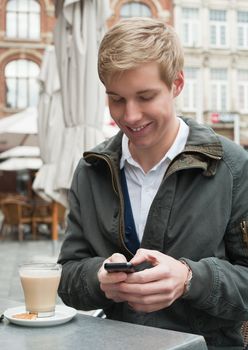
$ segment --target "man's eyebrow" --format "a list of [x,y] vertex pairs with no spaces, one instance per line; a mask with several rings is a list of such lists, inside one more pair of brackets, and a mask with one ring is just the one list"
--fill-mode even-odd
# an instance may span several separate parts
[[114,95],[118,96],[116,95],[120,96],[116,93],[111,91],[106,90],[106,94]]
[[[155,92],[159,91],[159,89],[147,89],[145,90],[137,91],[136,95],[137,94],[142,94],[146,93]],[[119,96],[120,95],[116,93],[111,91],[106,90],[106,94]]]
[[137,94],[141,94],[145,93],[156,92],[160,90],[158,89],[145,89],[147,90],[142,90],[137,92]]

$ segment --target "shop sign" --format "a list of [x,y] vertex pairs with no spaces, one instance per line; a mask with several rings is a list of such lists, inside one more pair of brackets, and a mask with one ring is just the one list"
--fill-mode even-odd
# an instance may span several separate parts
[[233,123],[237,114],[231,113],[219,113],[213,112],[215,113],[211,113],[211,119],[212,123]]

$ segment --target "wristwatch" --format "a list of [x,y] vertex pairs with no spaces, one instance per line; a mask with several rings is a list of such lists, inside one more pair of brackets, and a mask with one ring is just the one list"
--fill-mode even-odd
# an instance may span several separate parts
[[182,296],[184,296],[188,293],[190,288],[191,282],[193,276],[192,271],[190,267],[184,260],[180,260],[180,262],[186,266],[188,270],[187,277],[184,283],[184,288]]

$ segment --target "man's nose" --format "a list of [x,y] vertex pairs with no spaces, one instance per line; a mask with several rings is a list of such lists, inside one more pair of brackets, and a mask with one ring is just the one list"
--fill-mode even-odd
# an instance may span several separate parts
[[127,101],[125,107],[124,114],[124,118],[126,122],[133,123],[140,119],[141,119],[142,115],[141,111],[138,105],[138,104],[133,101]]

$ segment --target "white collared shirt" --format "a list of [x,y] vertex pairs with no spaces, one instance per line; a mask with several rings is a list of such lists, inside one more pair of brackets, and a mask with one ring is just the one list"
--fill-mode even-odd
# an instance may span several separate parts
[[170,162],[181,152],[182,152],[185,146],[189,132],[189,126],[180,118],[178,118],[180,123],[178,133],[171,147],[162,159],[151,169],[146,174],[142,168],[132,157],[129,150],[127,137],[124,133],[122,140],[122,156],[120,162],[120,168],[125,167],[125,172],[128,190],[133,214],[137,234],[140,242],[142,239],[147,218],[151,204],[158,190]]

